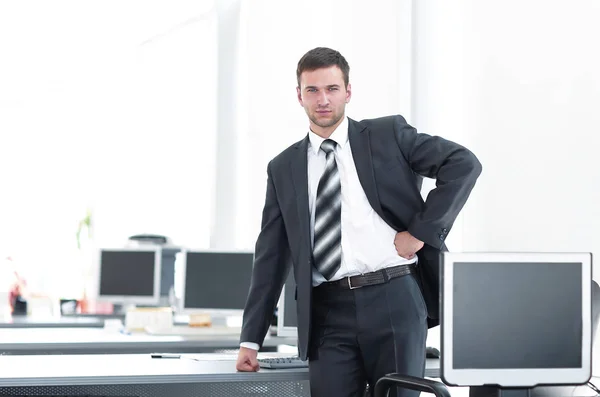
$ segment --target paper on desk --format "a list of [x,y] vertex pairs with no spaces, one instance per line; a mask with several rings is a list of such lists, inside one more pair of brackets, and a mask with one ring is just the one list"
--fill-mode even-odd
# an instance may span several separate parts
[[212,354],[182,354],[180,359],[189,359],[197,361],[237,361],[237,354],[216,354],[210,353]]
[[[237,361],[237,353],[225,353],[221,354],[215,353],[200,353],[198,354],[181,354],[181,359],[188,359],[198,361]],[[294,354],[273,352],[258,352],[258,359],[265,358],[272,358],[289,357],[294,356]]]

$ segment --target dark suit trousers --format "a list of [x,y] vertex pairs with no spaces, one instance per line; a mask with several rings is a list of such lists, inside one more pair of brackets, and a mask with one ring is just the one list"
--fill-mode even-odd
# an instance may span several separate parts
[[[419,287],[413,275],[408,275],[392,279],[387,283],[350,290],[332,286],[323,285],[313,288],[312,334],[310,339],[309,362],[311,397],[356,397],[363,396],[367,383],[371,392],[377,380],[388,373],[398,373],[420,377],[424,377],[425,363],[425,347],[427,332],[427,310]],[[395,393],[390,391],[390,397],[417,397],[420,392],[398,389]]]

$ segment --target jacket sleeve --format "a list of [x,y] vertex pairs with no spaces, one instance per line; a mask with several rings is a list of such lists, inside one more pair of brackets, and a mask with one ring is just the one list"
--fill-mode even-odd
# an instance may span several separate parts
[[429,193],[422,211],[416,214],[411,221],[408,230],[413,236],[434,247],[441,249],[444,245],[444,241],[460,211],[466,202],[475,183],[482,170],[482,165],[473,153],[464,147],[458,144],[440,137],[419,133],[401,116],[395,116],[393,122],[396,140],[404,157],[414,172],[425,177],[436,179],[436,187]]
[[282,288],[290,268],[290,256],[289,245],[279,204],[271,170],[272,162],[267,166],[267,187],[265,203],[263,211],[261,229],[256,244],[251,283],[244,311],[240,342],[252,342],[261,345],[269,328]]

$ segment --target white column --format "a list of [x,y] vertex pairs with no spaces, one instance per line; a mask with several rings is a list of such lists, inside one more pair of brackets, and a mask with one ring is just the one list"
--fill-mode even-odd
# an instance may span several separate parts
[[217,5],[218,31],[217,116],[216,163],[216,175],[214,193],[214,207],[212,222],[210,244],[211,248],[231,248],[234,243],[234,233],[236,225],[236,197],[237,193],[236,184],[236,156],[237,148],[236,143],[237,119],[236,115],[237,89],[236,67],[238,50],[238,37],[240,5],[240,0],[218,0]]
[[[413,6],[413,65],[412,70],[412,120],[408,120],[420,132],[437,135],[468,146],[464,132],[464,92],[463,79],[464,69],[462,16],[463,8],[459,2],[425,1],[414,1]],[[448,237],[447,243],[451,251],[461,251],[463,244],[462,215],[459,215]],[[422,194],[426,196],[436,185],[432,179],[424,179]]]

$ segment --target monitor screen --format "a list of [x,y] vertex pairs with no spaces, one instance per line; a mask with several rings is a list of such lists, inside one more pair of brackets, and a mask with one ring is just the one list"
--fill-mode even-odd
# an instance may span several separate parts
[[278,305],[278,311],[277,334],[278,336],[287,337],[297,337],[297,326],[298,324],[297,319],[296,296],[295,298],[296,290],[296,285],[292,268],[289,273],[283,288]]
[[587,381],[586,374],[590,375],[591,345],[591,260],[589,254],[490,254],[449,254],[444,254],[442,297],[442,369],[444,377],[451,384],[469,386],[483,384],[497,384],[501,386],[528,386],[557,383],[566,384]]
[[183,289],[182,312],[191,312],[201,310],[243,310],[247,299],[251,280],[253,264],[253,252],[229,251],[185,251],[183,255],[182,271],[184,276],[182,281]]
[[152,304],[158,304],[159,294],[161,263],[161,253],[159,248],[137,248],[135,249],[100,249],[99,276],[99,300],[117,303]]

